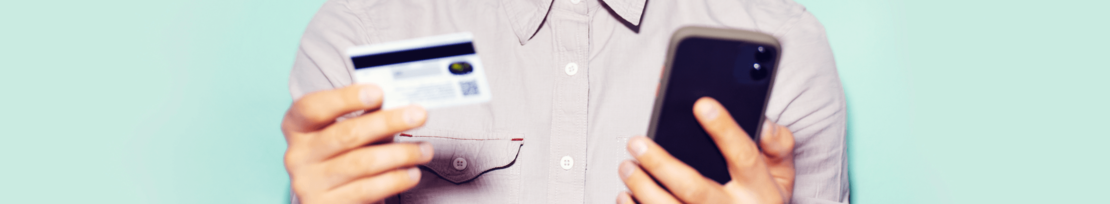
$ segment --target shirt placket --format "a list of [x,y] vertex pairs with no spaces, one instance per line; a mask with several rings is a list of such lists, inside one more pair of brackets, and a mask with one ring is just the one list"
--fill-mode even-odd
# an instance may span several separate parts
[[548,197],[552,203],[584,203],[587,141],[587,116],[589,83],[588,79],[589,71],[588,54],[589,46],[588,34],[589,30],[587,4],[576,0],[555,0],[547,21],[553,33],[555,51],[554,64],[549,67],[554,75],[555,81],[553,97],[550,151],[549,157],[550,167]]

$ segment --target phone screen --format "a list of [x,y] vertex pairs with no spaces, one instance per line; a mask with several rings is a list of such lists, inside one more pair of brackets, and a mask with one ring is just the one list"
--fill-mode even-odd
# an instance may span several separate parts
[[660,91],[663,98],[657,108],[651,137],[672,155],[696,169],[703,175],[723,184],[731,180],[726,162],[718,147],[695,119],[693,113],[693,106],[696,100],[704,96],[712,97],[722,103],[738,124],[754,141],[758,141],[758,134],[775,72],[778,51],[774,46],[741,41],[696,37],[688,37],[680,41],[675,49],[667,81]]

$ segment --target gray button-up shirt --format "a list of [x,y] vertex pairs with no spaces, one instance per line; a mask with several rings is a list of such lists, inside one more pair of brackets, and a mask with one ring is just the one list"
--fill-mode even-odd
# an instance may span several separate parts
[[429,117],[424,127],[397,135],[396,141],[428,141],[436,147],[436,156],[425,166],[422,181],[413,189],[388,199],[402,203],[612,203],[619,192],[626,190],[617,173],[618,163],[631,158],[624,149],[629,137],[646,133],[669,38],[680,27],[694,25],[752,30],[773,35],[781,41],[783,50],[779,73],[766,113],[768,118],[791,129],[796,137],[796,180],[793,203],[828,203],[847,202],[849,196],[845,139],[845,100],[831,51],[823,27],[804,7],[789,0],[515,0],[331,0],[324,4],[309,25],[303,37],[290,78],[290,90],[295,99],[309,92],[346,86],[352,83],[353,66],[345,54],[346,49],[353,46],[461,32],[473,32],[475,48],[485,67],[493,98],[486,104],[428,110]]

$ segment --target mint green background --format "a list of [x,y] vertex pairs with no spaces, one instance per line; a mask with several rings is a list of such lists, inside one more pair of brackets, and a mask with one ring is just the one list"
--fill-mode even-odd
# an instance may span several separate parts
[[[285,84],[301,32],[323,0],[301,1],[140,1],[136,0],[72,1],[4,1],[0,6],[0,195],[2,203],[285,203],[289,183],[280,160],[285,144],[277,125],[290,101]],[[1110,182],[1106,125],[1110,113],[1107,81],[1110,37],[1110,4],[1105,1],[964,1],[800,0],[827,28],[849,101],[850,157],[854,203],[1046,203],[1103,202]]]

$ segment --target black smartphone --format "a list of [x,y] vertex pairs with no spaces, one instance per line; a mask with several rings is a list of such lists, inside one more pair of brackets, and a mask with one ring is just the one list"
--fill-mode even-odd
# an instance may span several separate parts
[[697,121],[693,113],[693,104],[700,98],[706,96],[716,99],[725,107],[738,124],[757,144],[767,102],[770,95],[781,50],[779,43],[773,36],[749,31],[700,27],[684,27],[675,32],[671,39],[666,61],[647,136],[656,142],[672,155],[695,169],[704,176],[723,184],[731,180],[726,162],[718,147]]

